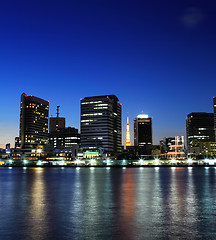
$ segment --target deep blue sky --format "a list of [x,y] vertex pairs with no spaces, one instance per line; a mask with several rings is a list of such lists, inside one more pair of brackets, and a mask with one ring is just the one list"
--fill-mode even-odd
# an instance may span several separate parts
[[185,123],[186,115],[193,111],[200,111],[213,112],[212,98],[216,93],[216,1],[200,0],[150,0],[129,1],[123,0],[100,0],[96,1],[68,0],[49,1],[45,0],[18,1],[2,0],[0,10],[0,70],[1,88],[0,147],[7,142],[14,144],[14,137],[18,136],[20,97],[23,91],[29,95],[34,95],[50,101],[50,116],[55,114],[56,105],[60,105],[61,116],[65,116],[67,125],[79,128],[80,122],[80,99],[88,96],[108,94],[116,94],[123,105],[123,133],[126,127],[126,114],[129,113],[131,128],[133,128],[133,120],[141,111],[153,117],[153,123],[154,143],[157,144],[160,139],[166,136],[185,135]]

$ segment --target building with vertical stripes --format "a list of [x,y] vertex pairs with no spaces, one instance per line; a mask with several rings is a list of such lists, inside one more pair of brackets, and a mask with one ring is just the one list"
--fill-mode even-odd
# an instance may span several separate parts
[[98,152],[109,155],[113,156],[121,152],[122,141],[121,120],[121,105],[118,98],[114,95],[105,95],[101,96],[86,97],[81,100],[81,147],[83,151]]

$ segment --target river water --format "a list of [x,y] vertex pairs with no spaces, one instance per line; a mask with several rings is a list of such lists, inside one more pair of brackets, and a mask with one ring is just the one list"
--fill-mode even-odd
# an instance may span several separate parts
[[153,168],[0,168],[0,239],[5,240],[11,239],[16,240],[44,239],[48,240],[80,239],[115,239],[216,239],[216,168],[212,167],[198,168],[194,167],[184,168],[160,168]]

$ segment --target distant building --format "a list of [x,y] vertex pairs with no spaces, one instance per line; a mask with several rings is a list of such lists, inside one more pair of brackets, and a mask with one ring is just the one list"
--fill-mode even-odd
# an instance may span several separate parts
[[215,141],[214,118],[214,114],[212,113],[198,112],[193,112],[187,115],[186,124],[187,144],[188,151],[188,155],[195,154],[196,150],[194,147],[196,148],[197,147],[196,143],[203,142],[213,142]]
[[59,107],[60,107],[58,104],[57,109],[56,117],[50,117],[49,120],[49,133],[51,133],[57,131],[59,129],[64,129],[65,127],[65,118],[63,117],[59,117]]
[[139,114],[134,120],[134,146],[139,148],[139,155],[151,155],[153,141],[152,140],[152,118],[147,115],[143,114]]
[[172,145],[173,141],[175,141],[175,137],[164,137],[163,140],[160,141],[160,146],[161,154],[165,154],[168,153],[170,145]]
[[84,152],[88,151],[104,153],[110,155],[115,155],[121,152],[121,143],[122,139],[121,130],[121,104],[119,104],[119,99],[114,95],[105,95],[101,96],[87,97],[81,100],[81,146]]
[[152,148],[152,156],[157,157],[159,157],[161,154],[160,145],[153,145]]
[[17,149],[21,147],[20,138],[19,137],[15,137],[15,148]]
[[79,149],[80,143],[80,133],[79,135],[78,130],[79,129],[68,127],[66,128],[59,129],[54,132],[49,133],[49,143],[52,151],[53,150],[64,150],[72,152],[72,153],[75,158]]
[[24,92],[21,96],[20,113],[20,136],[21,146],[23,149],[27,149],[35,148],[39,145],[43,145],[47,143],[48,141],[48,120],[49,106],[49,102],[37,97],[31,95],[27,96]]
[[169,158],[180,159],[184,159],[186,155],[185,154],[184,137],[185,136],[175,136],[174,140],[171,140],[171,145],[169,145],[169,148],[167,153],[167,157]]
[[10,143],[7,143],[5,147],[5,149],[10,150]]
[[215,143],[216,141],[216,97],[213,97],[213,101],[214,113],[214,123],[215,137]]

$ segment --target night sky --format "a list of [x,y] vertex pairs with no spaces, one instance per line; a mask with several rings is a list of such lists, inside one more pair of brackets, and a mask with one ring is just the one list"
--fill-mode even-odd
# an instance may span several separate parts
[[185,135],[185,121],[187,113],[199,111],[213,112],[213,105],[212,98],[216,93],[216,1],[204,0],[200,1],[182,0],[141,0],[137,1],[105,0],[94,1],[70,0],[33,0],[19,1],[2,0],[0,10],[0,69],[1,89],[0,148],[9,142],[14,146],[14,137],[18,135],[19,125],[20,95],[24,92],[28,95],[33,95],[50,101],[50,116],[55,114],[56,105],[60,105],[60,116],[66,117],[66,125],[80,128],[80,99],[89,96],[111,94],[117,95],[122,104],[122,115],[123,137],[125,142],[126,116],[128,111],[130,122],[130,127],[133,131],[133,119],[142,112],[153,117],[153,124],[154,144],[158,144],[160,139],[166,136]]

